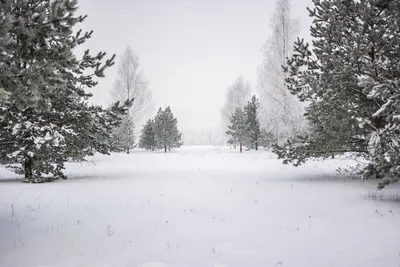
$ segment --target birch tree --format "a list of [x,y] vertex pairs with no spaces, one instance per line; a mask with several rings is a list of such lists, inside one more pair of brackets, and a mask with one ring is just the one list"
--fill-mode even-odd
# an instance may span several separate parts
[[270,23],[272,34],[262,48],[262,63],[259,68],[259,73],[258,88],[260,92],[261,108],[261,117],[263,126],[273,133],[278,139],[283,140],[295,134],[303,129],[304,125],[304,120],[302,117],[304,105],[286,89],[286,74],[283,70],[287,65],[286,60],[292,53],[295,37],[299,29],[297,20],[292,17],[291,8],[291,0],[277,0],[274,14]]
[[148,83],[144,78],[143,74],[140,70],[139,58],[133,51],[128,45],[121,57],[118,66],[118,79],[115,81],[112,93],[114,100],[119,101],[124,101],[133,98],[134,100],[129,112],[124,119],[120,127],[114,130],[113,139],[114,146],[116,150],[122,150],[128,153],[135,143],[135,126],[140,123],[146,113],[152,106],[152,94],[148,87]]

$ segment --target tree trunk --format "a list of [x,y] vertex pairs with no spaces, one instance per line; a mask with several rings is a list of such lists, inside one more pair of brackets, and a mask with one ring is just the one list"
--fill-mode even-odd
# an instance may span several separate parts
[[258,142],[256,140],[255,145],[255,149],[257,152],[258,148]]
[[56,171],[55,174],[55,178],[59,179],[60,178],[66,180],[67,178],[67,176],[61,171],[64,169],[64,165],[61,161],[57,163]]
[[130,154],[130,151],[129,146],[126,150],[126,153],[129,154]]
[[164,145],[164,148],[166,154],[167,152],[167,145]]
[[24,169],[25,179],[27,179],[31,182],[33,178],[32,165],[32,158],[28,156],[26,156],[24,162]]
[[242,143],[240,143],[240,153],[242,153]]

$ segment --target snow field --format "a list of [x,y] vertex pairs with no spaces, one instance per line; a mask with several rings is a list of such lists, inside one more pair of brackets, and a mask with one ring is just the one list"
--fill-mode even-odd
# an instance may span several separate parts
[[[354,163],[337,159],[320,162],[312,162],[297,168],[283,165],[269,152],[264,151],[239,153],[225,148],[186,147],[170,153],[135,151],[131,154],[114,154],[110,156],[94,156],[86,164],[68,163],[67,170],[70,180],[44,184],[23,184],[12,179],[17,178],[4,169],[0,169],[0,255],[0,266],[125,266],[130,267],[215,266],[286,266],[322,267],[327,266],[400,266],[400,202],[374,200],[367,198],[375,192],[376,185],[373,181],[362,182],[337,175],[335,168]],[[387,195],[398,193],[399,188],[394,186],[383,191]]]

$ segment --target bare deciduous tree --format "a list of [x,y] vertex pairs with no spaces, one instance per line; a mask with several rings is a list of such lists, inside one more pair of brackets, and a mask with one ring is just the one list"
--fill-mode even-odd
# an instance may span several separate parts
[[261,116],[263,125],[272,131],[278,139],[285,139],[299,131],[304,127],[304,120],[302,117],[304,106],[295,96],[291,95],[289,91],[286,87],[286,75],[283,69],[287,65],[286,60],[292,53],[295,37],[299,30],[297,20],[292,18],[291,11],[291,0],[277,0],[274,15],[271,20],[270,25],[272,29],[272,34],[267,41],[262,49],[263,58],[261,66],[259,68],[259,73],[258,88],[260,92],[261,108],[262,112]]
[[133,98],[134,100],[129,112],[120,127],[114,131],[114,142],[116,147],[129,153],[129,150],[134,146],[135,126],[142,121],[143,117],[152,107],[152,94],[148,87],[148,84],[139,68],[139,58],[128,45],[121,57],[118,66],[118,78],[115,82],[112,92],[112,95],[115,101],[125,101]]

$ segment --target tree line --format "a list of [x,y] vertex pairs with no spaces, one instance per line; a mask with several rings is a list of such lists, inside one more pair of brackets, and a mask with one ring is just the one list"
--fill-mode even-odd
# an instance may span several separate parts
[[[395,0],[345,1],[322,0],[313,2],[314,6],[308,10],[313,21],[310,30],[312,42],[308,43],[296,37],[298,21],[292,17],[290,0],[278,0],[271,24],[272,33],[262,50],[262,63],[259,67],[258,95],[260,100],[251,96],[251,84],[240,77],[228,88],[225,104],[221,111],[224,129],[228,129],[229,144],[255,148],[273,143],[273,151],[286,162],[297,166],[312,158],[326,158],[344,154],[369,160],[367,164],[359,164],[359,173],[365,178],[382,178],[381,187],[399,180],[400,174],[400,24],[400,2]],[[78,56],[73,52],[91,37],[93,32],[75,31],[87,16],[77,15],[78,6],[75,0],[39,0],[35,1],[1,1],[0,21],[0,162],[17,173],[24,174],[27,181],[40,182],[46,177],[63,178],[64,163],[68,160],[81,160],[97,152],[107,154],[113,151],[130,151],[135,145],[135,128],[152,107],[151,92],[140,68],[138,56],[128,47],[120,59],[113,95],[115,101],[107,108],[90,104],[91,93],[87,89],[95,88],[107,69],[115,64],[115,55],[108,56],[103,52],[92,54],[88,49]],[[142,148],[153,150],[162,148],[166,151],[181,145],[181,134],[170,108],[160,109],[155,118],[148,121],[143,129],[139,143]]]

